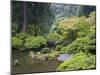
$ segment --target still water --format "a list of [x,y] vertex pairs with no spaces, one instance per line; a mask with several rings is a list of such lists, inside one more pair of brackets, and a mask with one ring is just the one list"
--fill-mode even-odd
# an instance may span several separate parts
[[[61,54],[58,56],[59,57],[51,60],[38,61],[34,61],[34,63],[32,59],[28,54],[29,53],[25,53],[23,52],[21,53],[13,53],[13,59],[15,59],[17,57],[20,63],[18,66],[12,66],[12,74],[16,74],[29,73],[36,73],[49,72],[55,72],[57,68],[63,61],[68,59],[70,56],[66,54]],[[12,61],[13,63],[13,60]]]
[[64,61],[67,60],[71,58],[71,55],[67,54],[60,54],[58,58],[56,58],[60,61]]

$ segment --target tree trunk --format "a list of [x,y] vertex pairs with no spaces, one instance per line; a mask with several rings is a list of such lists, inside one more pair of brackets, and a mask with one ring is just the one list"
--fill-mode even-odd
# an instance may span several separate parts
[[35,4],[35,21],[34,32],[34,36],[37,36],[38,34],[38,23],[39,25],[38,20],[38,4]]
[[77,8],[76,12],[76,16],[80,16],[85,14],[83,14],[82,6],[80,4]]
[[26,7],[26,2],[24,2],[23,5],[23,21],[22,32],[26,32],[27,22],[27,15],[26,10],[27,12]]

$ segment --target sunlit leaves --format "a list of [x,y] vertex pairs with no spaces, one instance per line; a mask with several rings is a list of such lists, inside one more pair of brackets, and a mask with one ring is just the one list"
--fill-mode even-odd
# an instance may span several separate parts
[[62,71],[75,70],[80,70],[84,69],[82,70],[87,69],[95,69],[96,65],[96,56],[94,55],[87,55],[84,53],[81,52],[76,54],[70,59],[63,62],[65,63],[62,63],[57,69],[57,71]]

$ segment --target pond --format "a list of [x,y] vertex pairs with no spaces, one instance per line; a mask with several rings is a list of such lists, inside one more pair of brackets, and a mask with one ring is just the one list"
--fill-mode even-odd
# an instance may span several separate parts
[[71,55],[67,54],[60,54],[57,59],[60,61],[64,61],[70,59],[71,57]]
[[18,63],[20,64],[16,66],[12,66],[12,74],[16,74],[31,73],[35,73],[50,72],[56,72],[57,67],[65,60],[69,59],[71,56],[67,54],[60,54],[57,58],[50,60],[45,60],[41,61],[43,60],[35,61],[33,63],[33,59],[30,57],[28,52],[24,52],[16,53],[17,52],[13,53],[13,58],[12,56],[13,60],[12,58],[12,65],[13,63],[16,59],[17,58],[20,63]]
[[63,62],[58,60],[58,59],[47,60],[41,61],[34,61],[34,63],[31,57],[30,57],[28,53],[27,53],[21,52],[23,53],[13,53],[12,65],[13,63],[16,58],[17,57],[20,63],[18,66],[12,66],[12,74],[16,74],[29,73],[36,73],[49,72],[55,72],[57,68],[57,67]]

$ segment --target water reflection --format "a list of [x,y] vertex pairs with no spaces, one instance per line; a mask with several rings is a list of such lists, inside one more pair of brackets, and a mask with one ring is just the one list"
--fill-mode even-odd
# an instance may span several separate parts
[[71,55],[67,54],[60,54],[58,58],[59,61],[64,61],[69,59],[70,57],[71,59]]
[[56,59],[48,60],[35,60],[33,63],[33,59],[29,56],[29,53],[25,52],[27,53],[23,52],[19,52],[21,53],[17,53],[20,55],[16,55],[16,53],[12,56],[14,57],[13,60],[16,59],[17,56],[21,57],[17,60],[19,60],[19,65],[17,66],[12,66],[12,73],[16,74],[27,73],[33,73],[46,72],[55,72],[57,68],[57,67],[63,62]]

